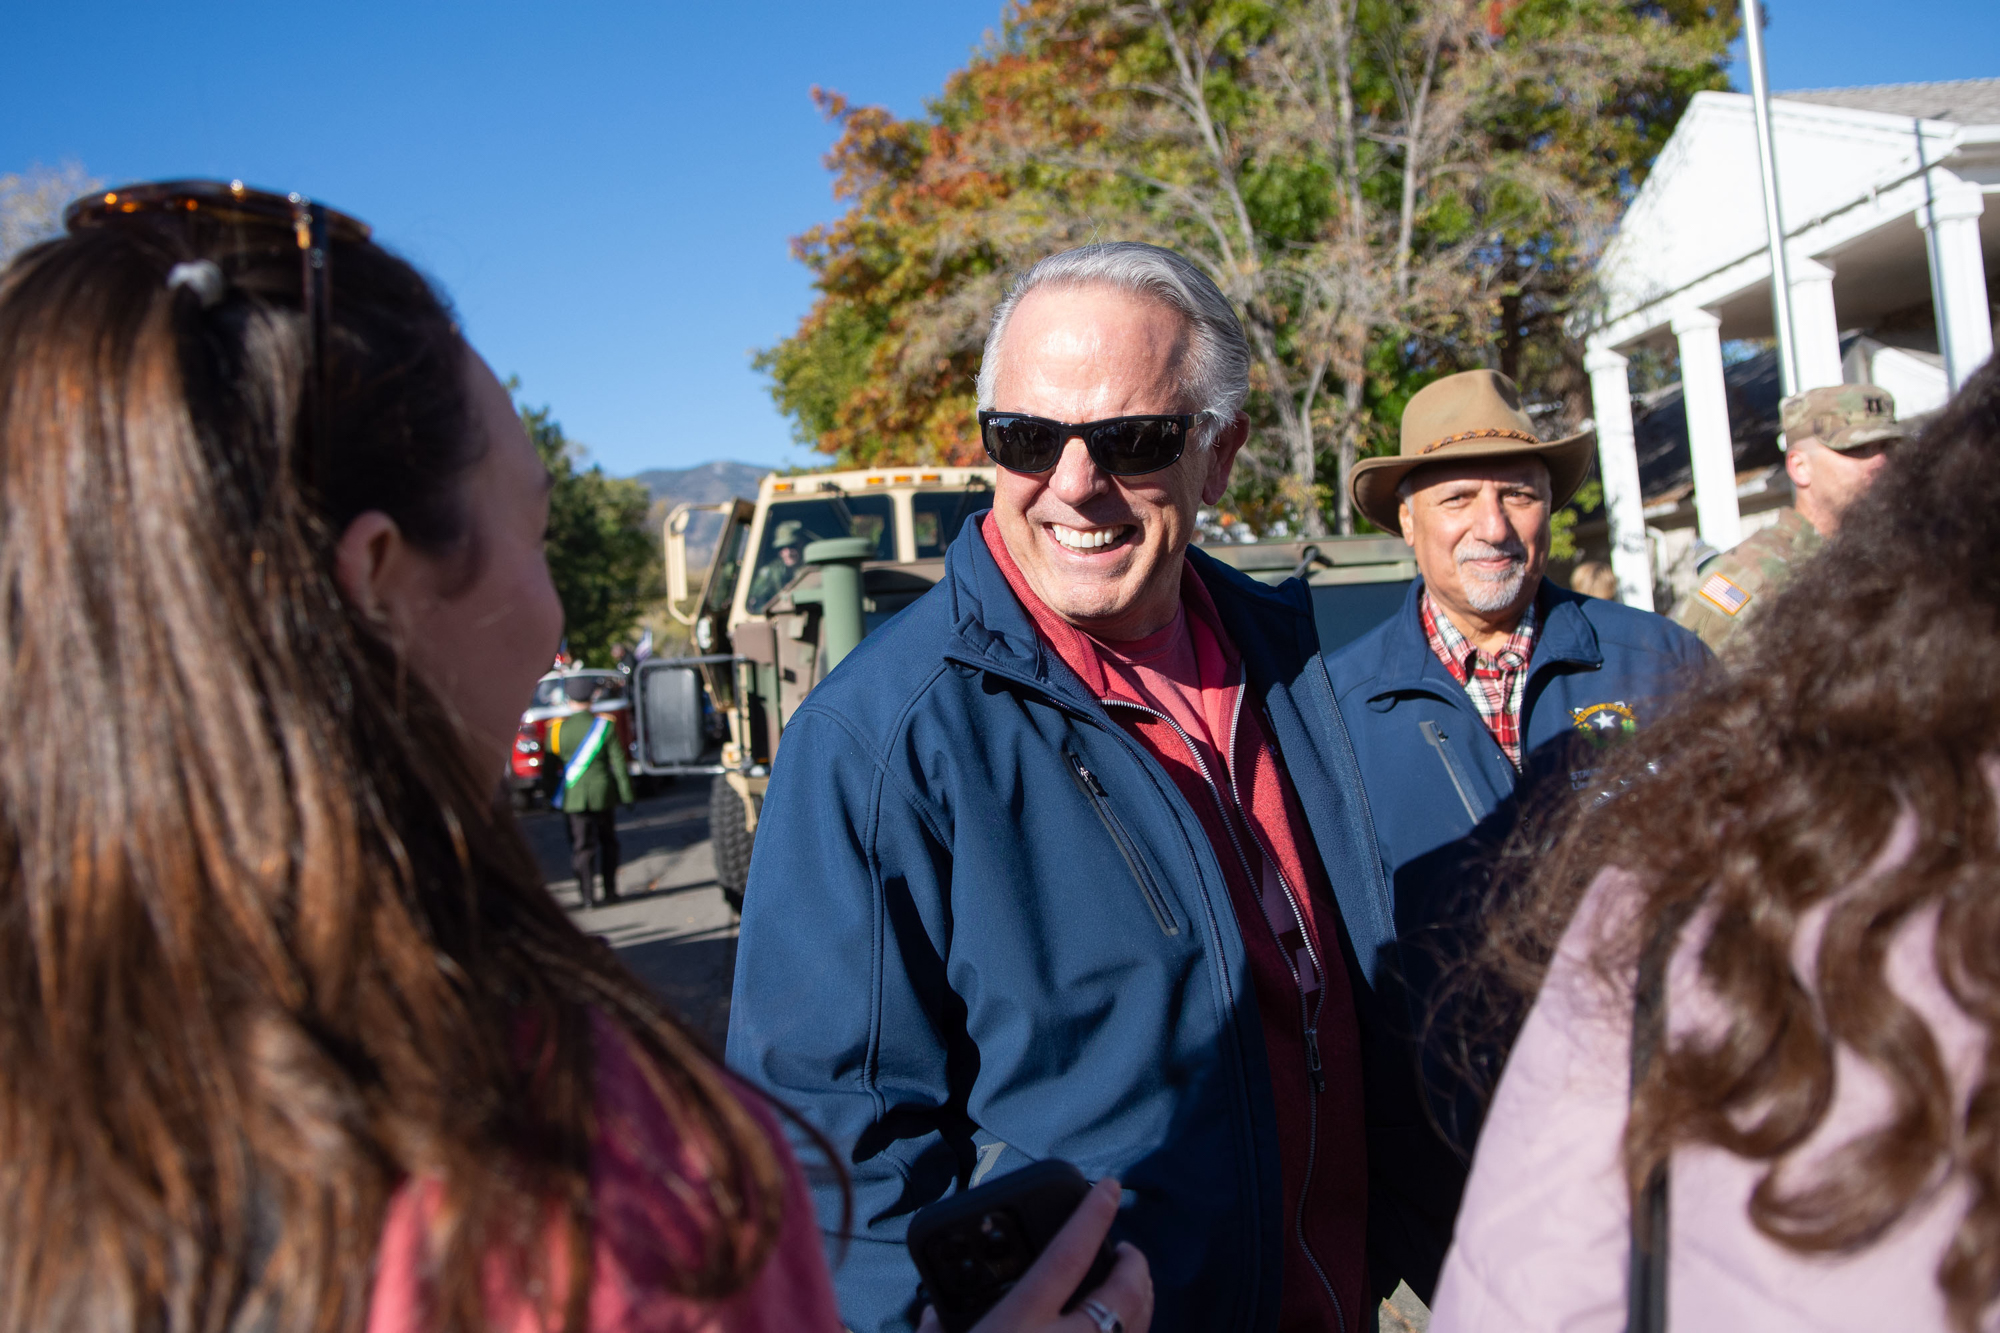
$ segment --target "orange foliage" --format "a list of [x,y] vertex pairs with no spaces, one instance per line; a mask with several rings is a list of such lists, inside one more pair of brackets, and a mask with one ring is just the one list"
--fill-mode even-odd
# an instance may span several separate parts
[[[772,355],[783,401],[787,356],[811,358],[837,317],[873,333],[863,373],[847,385],[816,447],[849,465],[983,462],[975,427],[973,387],[989,312],[1017,267],[1059,246],[1062,228],[1076,224],[1047,217],[1038,202],[1051,185],[1087,192],[1102,183],[1062,169],[1059,159],[1101,132],[1088,110],[1114,55],[1053,38],[1026,46],[1004,40],[952,76],[926,118],[903,120],[881,107],[854,107],[838,93],[815,88],[814,99],[842,132],[825,160],[848,212],[795,238],[793,253],[813,270],[820,297],[791,339]],[[1052,0],[1028,0],[1007,14],[1010,35],[1038,22]]]

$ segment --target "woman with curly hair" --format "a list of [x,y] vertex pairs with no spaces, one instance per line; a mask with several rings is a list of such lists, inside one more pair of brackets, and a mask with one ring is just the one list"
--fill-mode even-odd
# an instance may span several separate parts
[[1636,739],[1594,785],[1600,793],[1529,877],[1525,896],[1494,911],[1483,975],[1532,1003],[1485,1125],[1431,1326],[1435,1333],[1482,1330],[1771,1329],[1993,1328],[2000,1278],[2000,786],[2000,371],[1989,364],[1890,469],[1773,609],[1747,654],[1702,683],[1671,718]]
[[[838,1329],[811,1199],[770,1107],[726,1074],[695,1037],[551,899],[497,786],[520,711],[556,648],[562,617],[542,554],[550,482],[499,384],[425,279],[338,212],[231,184],[177,181],[86,196],[68,211],[69,235],[22,254],[0,276],[0,689],[11,718],[0,738],[0,1333],[52,1330]],[[1098,1294],[1141,1329],[1151,1292],[1135,1252]],[[1101,1186],[1056,1262],[1083,1271],[1116,1206]],[[1045,1290],[1017,1302],[1009,1328],[1088,1328],[1081,1313],[1057,1324]]]

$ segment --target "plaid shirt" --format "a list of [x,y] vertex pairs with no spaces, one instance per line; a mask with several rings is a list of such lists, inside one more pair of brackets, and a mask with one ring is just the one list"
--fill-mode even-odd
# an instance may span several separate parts
[[1426,591],[1420,601],[1422,622],[1431,649],[1462,687],[1494,738],[1518,771],[1521,764],[1520,712],[1538,625],[1537,610],[1531,601],[1517,627],[1498,653],[1490,656],[1464,637]]

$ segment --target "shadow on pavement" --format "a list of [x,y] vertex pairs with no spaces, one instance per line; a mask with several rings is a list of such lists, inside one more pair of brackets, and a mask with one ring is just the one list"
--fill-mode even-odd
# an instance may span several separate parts
[[[726,1037],[736,949],[735,917],[722,900],[700,846],[708,837],[708,788],[705,780],[670,783],[635,806],[620,810],[617,821],[623,856],[621,882],[629,886],[613,905],[580,911],[570,867],[565,823],[559,811],[537,810],[521,814],[520,827],[536,855],[552,893],[584,930],[610,943],[622,961],[720,1054]],[[691,881],[637,888],[664,873]]]
[[[712,879],[697,882],[638,889],[621,888],[616,903],[643,903],[672,898],[677,896],[716,890],[716,885]],[[565,880],[564,885],[565,892],[558,895],[565,903],[566,907],[574,907],[574,880]],[[628,881],[621,870],[621,884]]]
[[655,940],[616,949],[621,960],[708,1041],[719,1057],[726,1037],[737,944],[735,932],[731,929]]
[[[690,847],[707,839],[708,788],[693,782],[677,782],[664,787],[660,793],[619,812],[617,826],[623,861],[628,864],[655,852],[671,852]],[[551,883],[572,880],[565,820],[560,812],[543,808],[519,814],[519,825],[542,866],[545,879]]]

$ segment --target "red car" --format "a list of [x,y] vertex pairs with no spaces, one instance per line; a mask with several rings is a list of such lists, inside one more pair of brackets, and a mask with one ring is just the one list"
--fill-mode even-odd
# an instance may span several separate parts
[[[539,680],[531,706],[524,712],[512,751],[510,779],[518,803],[525,805],[548,798],[555,791],[561,771],[550,749],[550,731],[553,720],[572,716],[587,710],[612,717],[627,756],[636,756],[636,742],[631,707],[629,678],[617,671],[586,668],[553,672]],[[600,682],[609,683],[611,693],[593,708],[589,707],[589,697]]]

